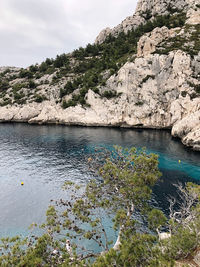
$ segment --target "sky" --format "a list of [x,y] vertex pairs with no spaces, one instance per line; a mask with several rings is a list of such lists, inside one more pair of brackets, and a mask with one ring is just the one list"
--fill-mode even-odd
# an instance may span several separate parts
[[115,26],[128,16],[134,13],[137,2],[137,0],[0,0],[0,66],[9,66],[26,67],[32,64],[40,63],[48,57],[55,58],[57,54],[68,53],[81,46],[83,47],[89,43],[93,43],[96,37],[103,28]]

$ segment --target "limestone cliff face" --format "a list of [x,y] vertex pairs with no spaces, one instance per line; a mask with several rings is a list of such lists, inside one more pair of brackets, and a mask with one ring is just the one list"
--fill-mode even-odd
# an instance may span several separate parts
[[[109,77],[104,85],[99,86],[100,92],[115,92],[115,97],[107,98],[102,94],[89,90],[85,96],[86,106],[79,105],[63,109],[58,101],[59,89],[70,78],[62,77],[58,85],[54,85],[53,74],[46,74],[38,79],[43,82],[39,89],[44,93],[48,92],[48,99],[41,103],[37,103],[29,101],[25,104],[14,104],[0,107],[0,121],[25,121],[31,123],[54,123],[70,125],[107,126],[156,128],[163,129],[165,128],[172,129],[172,135],[180,138],[184,144],[200,151],[200,56],[199,39],[195,40],[193,37],[198,35],[200,20],[200,3],[196,0],[176,0],[172,1],[166,0],[140,0],[137,7],[135,15],[128,18],[115,28],[113,30],[107,29],[98,36],[97,41],[102,42],[109,33],[116,35],[121,31],[127,31],[146,21],[144,13],[151,17],[160,14],[165,14],[171,10],[184,9],[187,14],[187,19],[186,24],[182,27],[177,27],[169,29],[165,26],[160,28],[156,27],[152,31],[145,34],[139,39],[137,46],[137,53],[132,55],[126,63],[119,69],[117,73]],[[64,97],[66,100],[70,100],[81,88]],[[24,80],[18,78],[11,83],[23,83]],[[12,75],[17,75],[18,69],[11,69]],[[102,73],[107,78],[107,72]],[[193,49],[198,53],[192,54]],[[173,48],[176,43],[177,47]],[[73,77],[74,74],[69,74]]]
[[116,37],[121,31],[126,33],[130,30],[134,28],[135,29],[141,24],[143,24],[149,20],[153,20],[157,16],[166,15],[175,12],[184,10],[187,14],[188,22],[192,24],[199,24],[200,22],[199,11],[194,9],[200,4],[200,0],[139,0],[136,9],[135,13],[133,15],[128,17],[118,25],[112,29],[108,28],[102,30],[95,40],[96,43],[101,43],[105,41],[106,37],[110,34]]
[[142,15],[143,14],[149,14],[153,16],[166,14],[173,11],[180,10],[187,10],[190,6],[196,2],[195,0],[173,0],[175,1],[167,0],[140,0],[137,5],[136,12],[136,14]]
[[117,26],[112,29],[111,29],[108,27],[100,32],[100,33],[97,37],[95,41],[95,43],[103,43],[106,39],[107,36],[111,34],[112,36],[116,36],[121,32],[125,32],[126,34],[129,30],[136,29],[140,24],[144,24],[146,19],[139,15],[134,15],[128,17],[121,23]]
[[[90,89],[87,95],[87,103],[90,104],[90,108],[84,108],[79,105],[75,107],[71,107],[66,110],[63,109],[53,101],[46,101],[40,104],[34,103],[21,106],[8,106],[0,108],[0,121],[27,121],[30,123],[55,123],[66,124],[110,126],[156,128],[172,128],[172,135],[183,138],[183,143],[192,146],[197,150],[200,150],[200,98],[198,97],[191,99],[194,90],[187,84],[187,80],[191,80],[192,69],[190,56],[181,51],[172,52],[168,55],[154,55],[150,54],[145,57],[136,58],[134,62],[125,64],[119,71],[117,76],[111,76],[107,83],[107,89],[110,90],[116,89],[117,93],[122,93],[120,97],[109,100],[101,97]],[[194,79],[193,82],[198,82]]]

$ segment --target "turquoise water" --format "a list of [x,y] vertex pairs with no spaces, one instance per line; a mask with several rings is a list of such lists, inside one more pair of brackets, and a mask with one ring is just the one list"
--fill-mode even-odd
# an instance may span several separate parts
[[[150,152],[159,154],[159,167],[163,169],[172,170],[176,170],[185,173],[189,177],[193,178],[197,181],[199,181],[200,179],[200,169],[199,164],[195,165],[195,163],[194,162],[190,163],[190,161],[186,162],[188,161],[181,161],[182,158],[185,159],[183,157],[179,156],[179,157],[177,156],[173,158],[170,158],[170,157],[158,152],[159,151],[152,151]],[[180,163],[179,161],[180,159]]]
[[[103,128],[89,128],[75,127],[53,126],[42,126],[22,124],[0,124],[0,236],[20,234],[27,234],[27,229],[30,224],[34,222],[41,223],[45,218],[45,212],[49,204],[51,199],[58,199],[67,197],[67,192],[62,191],[61,187],[66,180],[74,181],[78,183],[86,184],[90,176],[87,165],[85,161],[85,155],[91,153],[95,147],[100,146],[111,147],[116,144],[128,147],[135,146],[139,148],[146,147],[148,152],[153,152],[159,154],[159,162],[160,168],[163,174],[162,180],[154,187],[154,204],[160,207],[167,213],[168,204],[166,199],[170,195],[177,195],[173,183],[192,181],[200,184],[200,153],[194,152],[186,148],[177,140],[173,139],[168,131],[142,130]],[[24,182],[24,186],[21,186],[21,182]]]

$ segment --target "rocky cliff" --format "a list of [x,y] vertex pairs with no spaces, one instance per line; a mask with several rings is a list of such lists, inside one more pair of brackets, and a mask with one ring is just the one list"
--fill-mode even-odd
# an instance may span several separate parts
[[100,43],[104,42],[107,36],[110,34],[113,36],[117,36],[121,31],[126,33],[134,28],[135,29],[140,25],[145,23],[149,20],[153,20],[156,16],[160,16],[170,14],[177,12],[182,12],[182,11],[186,12],[188,19],[193,20],[193,17],[197,15],[197,21],[192,22],[199,24],[199,17],[198,10],[195,10],[196,5],[198,8],[199,0],[140,0],[137,5],[135,13],[131,16],[128,17],[118,25],[112,29],[108,28],[102,30],[94,42]]
[[96,126],[118,126],[122,127],[165,128],[172,129],[172,135],[180,138],[184,144],[200,151],[200,19],[200,1],[186,0],[139,0],[134,16],[126,19],[114,29],[107,29],[100,33],[96,40],[95,44],[76,50],[70,54],[58,56],[55,60],[48,59],[40,65],[32,65],[28,69],[8,68],[0,68],[0,121],[20,121],[32,123],[51,123]]

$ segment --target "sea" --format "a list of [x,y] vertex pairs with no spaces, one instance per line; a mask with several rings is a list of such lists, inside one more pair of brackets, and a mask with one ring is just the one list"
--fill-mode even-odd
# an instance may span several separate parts
[[155,153],[159,155],[159,167],[162,174],[162,178],[156,185],[153,190],[153,203],[167,214],[169,205],[168,198],[177,194],[175,184],[180,183],[185,183],[191,181],[200,185],[200,152],[195,152],[183,145],[179,139],[175,139],[171,136],[170,131],[164,130],[132,129],[109,128],[103,127],[84,127],[52,125],[31,125],[24,123],[2,123],[0,126],[0,237],[20,235],[25,236],[29,233],[28,227],[33,223],[41,223],[45,221],[45,213],[52,200],[67,199],[68,192],[61,189],[65,181],[72,181],[79,184],[86,185],[91,178],[91,173],[88,168],[88,164],[86,158],[94,152],[96,147],[102,147],[112,149],[114,144],[129,148],[134,146],[139,149],[145,146],[148,153]]

